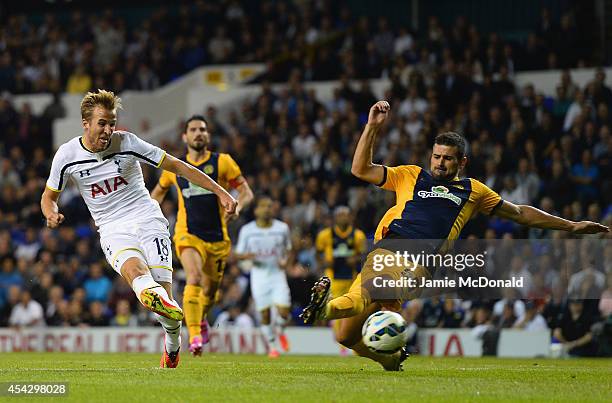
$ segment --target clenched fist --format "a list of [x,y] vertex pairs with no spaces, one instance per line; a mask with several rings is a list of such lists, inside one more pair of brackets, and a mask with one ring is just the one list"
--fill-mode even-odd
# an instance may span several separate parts
[[378,126],[383,124],[388,115],[390,108],[390,104],[386,101],[379,101],[371,107],[369,112],[367,125]]
[[50,214],[50,215],[46,217],[47,221],[47,227],[52,228],[56,228],[63,222],[65,218],[63,214],[54,212]]

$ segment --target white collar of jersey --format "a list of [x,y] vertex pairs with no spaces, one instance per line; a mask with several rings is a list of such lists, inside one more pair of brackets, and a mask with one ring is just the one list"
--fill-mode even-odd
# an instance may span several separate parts
[[115,131],[111,136],[110,135],[109,142],[106,148],[103,150],[96,152],[93,151],[88,149],[84,144],[83,140],[83,136],[79,137],[79,143],[82,148],[87,152],[93,154],[99,154],[103,153],[108,150],[109,150],[112,144],[113,136],[115,135]]
[[84,144],[81,137],[79,137],[79,143],[83,151],[87,153],[92,157],[96,159],[98,162],[102,162],[107,155],[115,153],[120,151],[121,145],[121,140],[114,137],[121,135],[116,131],[111,135],[108,146],[104,150],[97,152],[93,152],[87,149]]

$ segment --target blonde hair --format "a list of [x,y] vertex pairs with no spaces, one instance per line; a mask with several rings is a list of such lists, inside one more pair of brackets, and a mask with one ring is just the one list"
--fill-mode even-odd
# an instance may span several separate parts
[[111,91],[100,89],[96,92],[89,92],[86,94],[81,102],[81,115],[83,120],[88,120],[92,117],[93,110],[97,105],[109,110],[121,109],[121,99]]

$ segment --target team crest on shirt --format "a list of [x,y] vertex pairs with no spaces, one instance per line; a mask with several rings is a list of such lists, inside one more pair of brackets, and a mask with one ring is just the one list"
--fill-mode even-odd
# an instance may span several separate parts
[[333,257],[336,258],[349,257],[354,256],[355,252],[350,246],[349,244],[343,242],[343,243],[338,244],[333,250]]
[[203,171],[208,175],[210,175],[214,173],[214,166],[209,164],[205,166]]
[[449,192],[449,190],[447,187],[439,185],[440,186],[432,186],[431,191],[424,191],[422,190],[417,193],[421,198],[428,198],[432,197],[437,198],[444,198],[449,200],[459,205],[461,204],[461,198]]
[[211,194],[213,194],[213,192],[207,189],[202,188],[190,182],[189,181],[189,186],[181,191],[184,198],[189,198],[195,196]]

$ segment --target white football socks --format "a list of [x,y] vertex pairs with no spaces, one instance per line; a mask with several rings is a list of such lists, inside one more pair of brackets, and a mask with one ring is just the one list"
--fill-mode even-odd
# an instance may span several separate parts
[[150,273],[148,273],[134,278],[132,282],[132,287],[138,298],[140,298],[140,295],[143,290],[152,288],[161,287],[161,285],[155,281]]
[[263,325],[262,323],[261,327],[261,331],[266,339],[268,343],[270,346],[276,348],[276,339],[274,330],[272,325],[271,324]]
[[142,291],[146,289],[152,289],[166,300],[170,302],[174,302],[168,295],[166,291],[160,284],[155,281],[150,273],[148,273],[135,278],[134,278],[132,282],[132,287],[138,299],[140,300],[140,296]]
[[[155,317],[162,326],[166,334],[165,343],[166,350],[168,353],[177,351],[180,346],[181,338],[180,340],[181,323],[182,322],[167,318],[155,313]],[[148,289],[152,289],[167,301],[178,305],[174,300],[170,298],[163,286],[156,282],[154,280],[150,273],[148,273],[132,279],[132,287],[138,299],[140,300],[140,295],[143,290]]]
[[165,341],[165,346],[168,353],[174,352],[178,350],[181,344],[181,339],[180,335],[181,331],[181,322],[167,318],[156,313],[155,316],[163,328],[166,334]]
[[277,313],[275,316],[275,323],[279,331],[279,333],[284,333],[284,331],[288,321],[279,314]]

